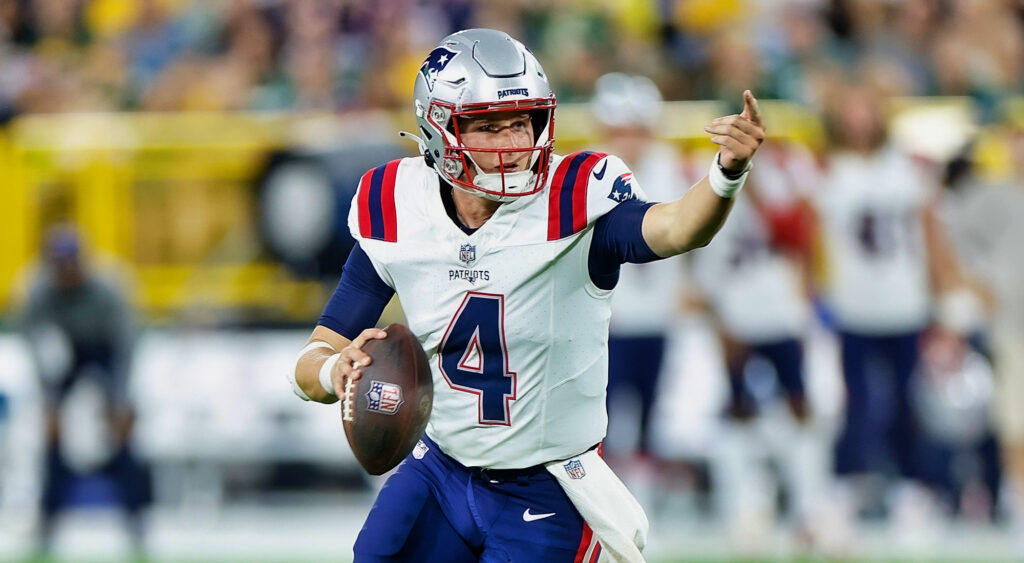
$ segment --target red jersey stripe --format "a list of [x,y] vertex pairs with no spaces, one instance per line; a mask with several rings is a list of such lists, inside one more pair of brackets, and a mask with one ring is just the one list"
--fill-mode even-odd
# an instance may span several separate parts
[[591,173],[598,162],[608,155],[604,153],[592,153],[586,159],[580,167],[573,190],[572,199],[572,232],[575,233],[583,230],[587,224],[587,192]]
[[360,235],[364,238],[372,238],[372,229],[369,206],[370,184],[374,170],[371,169],[364,174],[361,179],[359,184],[357,201],[359,222],[359,227]]
[[381,190],[381,199],[380,203],[382,210],[384,233],[384,240],[391,242],[397,242],[397,226],[395,193],[396,181],[396,175],[400,160],[393,160],[387,164],[384,173],[383,184]]
[[565,156],[556,169],[556,170],[550,185],[549,200],[548,240],[551,241],[560,239],[560,205],[561,193],[565,179],[566,174],[575,156],[575,154]]

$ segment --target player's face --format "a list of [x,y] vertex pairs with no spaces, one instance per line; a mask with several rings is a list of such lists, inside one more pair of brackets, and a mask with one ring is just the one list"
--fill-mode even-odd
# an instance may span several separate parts
[[[502,152],[498,151],[475,151],[471,149],[520,149],[532,147],[534,143],[534,135],[533,126],[529,114],[520,112],[501,112],[484,116],[461,119],[459,123],[462,142],[469,150],[469,155],[484,173],[515,172],[527,170],[530,165],[531,151]],[[471,181],[475,170],[467,170]]]
[[856,90],[850,90],[845,96],[841,111],[840,121],[846,137],[846,141],[850,148],[857,150],[871,150],[877,147],[883,139],[884,131],[880,110],[870,96],[863,92]]

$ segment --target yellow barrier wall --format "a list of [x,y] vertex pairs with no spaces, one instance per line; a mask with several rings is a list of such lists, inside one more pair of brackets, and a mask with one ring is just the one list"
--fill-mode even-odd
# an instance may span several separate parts
[[[92,254],[112,257],[127,265],[136,282],[137,299],[150,320],[211,319],[225,318],[270,320],[301,321],[316,317],[330,288],[295,278],[284,268],[257,255],[254,181],[270,151],[278,148],[341,139],[358,140],[371,132],[378,136],[415,128],[410,115],[339,116],[193,114],[109,114],[24,116],[0,130],[0,262],[0,304],[10,305],[22,270],[36,257],[44,227],[64,218],[80,226]],[[716,102],[673,102],[666,104],[658,134],[689,149],[714,150],[701,127],[724,110]],[[823,134],[816,114],[790,103],[765,101],[763,107],[770,136],[793,139],[820,148]],[[561,105],[556,118],[557,147],[562,153],[584,147],[595,139],[594,122],[586,105]]]

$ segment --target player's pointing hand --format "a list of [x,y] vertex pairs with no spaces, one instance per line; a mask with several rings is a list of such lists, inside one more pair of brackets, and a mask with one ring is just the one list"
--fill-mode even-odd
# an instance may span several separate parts
[[765,138],[765,130],[757,100],[749,90],[743,92],[744,107],[741,113],[717,118],[703,129],[712,135],[710,140],[720,146],[720,163],[722,167],[729,171],[739,172],[745,168]]

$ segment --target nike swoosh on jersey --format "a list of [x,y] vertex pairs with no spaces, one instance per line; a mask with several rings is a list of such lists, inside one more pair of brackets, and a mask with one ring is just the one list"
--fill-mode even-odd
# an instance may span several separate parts
[[523,521],[530,522],[550,517],[555,515],[557,513],[532,514],[528,507],[523,514]]
[[608,162],[607,163],[607,159],[605,159],[601,168],[600,171],[595,170],[593,173],[595,179],[599,181],[602,180],[605,174]]

